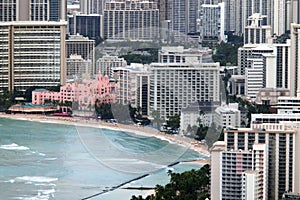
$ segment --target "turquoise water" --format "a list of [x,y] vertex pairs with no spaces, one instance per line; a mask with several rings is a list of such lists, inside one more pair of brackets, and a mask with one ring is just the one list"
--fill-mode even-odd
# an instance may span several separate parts
[[[129,182],[124,186],[143,186],[152,187],[158,184],[164,184],[168,182],[167,171],[170,169],[179,172],[200,167],[199,165],[179,164],[168,168],[169,164],[182,160],[201,159],[205,157],[184,147],[151,137],[144,137],[120,131],[63,125],[50,123],[42,123],[18,120],[0,119],[0,199],[83,199],[98,194],[91,199],[130,199],[131,194],[139,194],[140,191],[128,190],[116,188],[124,183]],[[131,182],[129,181],[144,175],[147,177]]]

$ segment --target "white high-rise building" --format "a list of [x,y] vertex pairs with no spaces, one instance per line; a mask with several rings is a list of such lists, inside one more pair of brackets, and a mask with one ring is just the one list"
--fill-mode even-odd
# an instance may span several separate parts
[[81,79],[83,75],[86,75],[91,76],[92,74],[92,61],[90,60],[85,60],[80,56],[82,55],[70,55],[70,57],[68,58],[66,58],[66,75],[67,79]]
[[255,13],[249,17],[247,26],[245,27],[244,40],[244,44],[258,44],[269,43],[272,35],[271,32],[271,26],[265,25],[263,25],[263,19],[267,17],[266,16],[262,16],[260,13]]
[[137,108],[141,108],[142,114],[144,115],[148,115],[149,111],[149,78],[150,74],[149,73],[148,66],[146,65],[135,63],[131,63],[131,65],[124,67],[117,67],[113,69],[114,78],[116,79],[117,83],[117,87],[116,91],[117,97],[117,102],[121,104],[126,105],[130,104],[133,107]]
[[278,97],[278,101],[276,106],[278,115],[279,114],[293,114],[300,113],[300,98],[298,97],[286,97],[280,96],[282,97]]
[[283,193],[289,191],[299,193],[300,189],[300,177],[298,172],[300,168],[300,160],[296,154],[299,150],[300,146],[300,119],[299,114],[252,114],[250,128],[228,129],[224,131],[224,140],[228,151],[233,150],[233,151],[237,150],[246,151],[253,150],[252,145],[255,144],[265,144],[267,149],[267,159],[268,164],[267,177],[267,181],[265,178],[265,183],[267,186],[267,195],[266,199],[274,199],[276,200],[281,199]]
[[103,14],[103,12],[106,0],[81,0],[80,3],[80,9],[83,14],[88,14],[86,15],[93,14]]
[[83,37],[82,35],[71,35],[66,41],[66,58],[70,58],[71,55],[79,55],[85,60],[90,60],[92,63],[92,72],[93,74],[97,74],[99,73],[95,71],[95,40],[92,40],[87,37]]
[[255,13],[259,13],[262,15],[268,16],[267,17],[263,22],[262,20],[262,25],[271,25],[271,21],[273,18],[273,1],[265,0],[242,0],[242,12],[243,16],[242,18],[242,22],[238,22],[243,24],[243,32],[244,30],[244,29],[247,25],[247,21],[250,16],[251,16]]
[[250,67],[246,67],[245,70],[245,95],[249,97],[254,100],[259,90],[260,89],[264,87],[264,82],[265,80],[263,79],[264,73],[264,63],[263,54],[268,53],[273,53],[273,49],[272,46],[264,44],[260,44],[262,45],[257,45],[256,47],[251,49],[251,55],[250,55],[245,58],[249,63],[250,61]]
[[290,89],[291,85],[290,78],[292,74],[290,74],[291,68],[290,70],[291,64],[291,41],[287,40],[285,44],[273,44],[273,46],[274,52],[270,54],[263,54],[264,60],[264,75],[263,80],[265,80],[264,85],[265,88],[283,88]]
[[251,144],[251,150],[233,149],[228,149],[226,142],[218,141],[213,146],[211,152],[211,199],[216,200],[249,200],[252,198],[256,200],[259,199],[267,200],[267,178],[268,162],[267,158],[268,152],[265,144]]
[[127,63],[125,59],[124,58],[120,58],[117,56],[104,55],[104,56],[98,59],[96,63],[95,71],[96,73],[100,73],[103,75],[108,75],[109,77],[113,77],[113,69],[119,67],[123,67],[127,66]]
[[66,13],[67,7],[66,0],[0,0],[0,21],[4,22],[13,21],[55,21],[66,20]]
[[166,119],[168,116],[179,115],[182,108],[186,107],[191,103],[197,101],[219,101],[220,97],[220,83],[219,70],[220,66],[219,63],[206,63],[202,62],[202,55],[209,52],[196,49],[185,49],[182,47],[163,47],[159,55],[159,63],[151,63],[150,68],[151,73],[150,82],[150,108],[151,112],[158,111],[161,117]]
[[300,35],[300,24],[296,24],[292,23],[291,26],[291,68],[290,72],[291,76],[290,75],[291,87],[290,85],[291,94],[295,96],[299,96],[300,94],[300,83],[299,79],[300,75],[300,71],[299,67],[300,63],[300,55],[299,57],[300,51],[300,47],[299,43]]
[[0,46],[2,53],[0,56],[0,90],[1,92],[6,89],[10,92],[15,90],[25,92],[25,90],[32,86],[47,87],[61,85],[65,84],[66,77],[65,48],[66,22],[37,22],[20,21],[16,22],[6,22],[0,23]]
[[200,39],[203,41],[226,41],[225,34],[225,13],[224,11],[225,5],[224,3],[220,3],[216,5],[206,4],[202,4],[199,11],[200,12],[199,21],[199,25]]
[[287,9],[286,15],[287,13],[286,22],[286,30],[291,30],[291,23],[300,23],[300,16],[299,18],[300,12],[300,4],[298,0],[286,0],[286,11]]
[[280,35],[286,32],[286,30],[288,30],[286,25],[287,21],[288,14],[289,10],[287,10],[287,0],[274,0],[273,6],[274,6],[273,10],[274,10],[273,18],[272,21],[273,23],[269,25],[272,25],[273,33],[277,34],[275,35]]

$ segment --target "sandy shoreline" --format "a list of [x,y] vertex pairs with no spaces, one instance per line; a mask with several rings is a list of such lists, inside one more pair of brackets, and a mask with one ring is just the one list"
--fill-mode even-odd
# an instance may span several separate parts
[[155,137],[162,140],[166,140],[172,143],[175,143],[196,151],[207,156],[211,156],[206,146],[200,144],[196,144],[193,139],[178,135],[171,135],[163,133],[153,128],[132,125],[118,124],[114,124],[101,121],[83,119],[77,118],[73,118],[59,117],[42,115],[22,114],[8,114],[2,113],[0,116],[2,118],[6,118],[20,120],[34,121],[38,122],[47,123],[54,123],[67,125],[82,126],[97,128],[102,128],[121,131],[128,132],[143,136],[150,137]]

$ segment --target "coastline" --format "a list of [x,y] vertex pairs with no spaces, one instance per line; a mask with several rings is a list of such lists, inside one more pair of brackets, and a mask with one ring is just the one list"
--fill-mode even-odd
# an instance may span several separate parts
[[[42,115],[34,114],[10,114],[0,113],[0,118],[4,118],[18,120],[22,120],[39,122],[44,123],[54,123],[68,125],[89,127],[96,128],[100,128],[113,130],[127,132],[141,136],[150,137],[155,137],[159,139],[169,141],[167,142],[178,144],[176,145],[181,145],[197,152],[210,158],[210,153],[206,146],[195,142],[195,140],[179,135],[174,135],[166,134],[157,130],[153,128],[133,125],[119,124],[114,124],[106,122],[101,121],[97,121],[93,119],[72,118],[51,116]],[[209,163],[209,160],[206,160],[205,163]]]

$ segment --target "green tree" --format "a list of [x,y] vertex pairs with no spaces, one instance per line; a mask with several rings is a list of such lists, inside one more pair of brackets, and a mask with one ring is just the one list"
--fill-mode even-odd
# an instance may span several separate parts
[[14,93],[7,90],[4,90],[0,95],[0,111],[6,111],[9,107],[15,103],[14,97]]
[[169,116],[167,120],[167,126],[172,128],[173,129],[178,129],[180,126],[180,116],[176,114],[177,115],[171,116]]
[[161,118],[160,113],[159,111],[155,110],[153,111],[152,111],[151,115],[153,119],[152,123],[154,124],[152,125],[158,128],[160,127],[164,120]]
[[111,109],[111,104],[105,104],[107,103],[101,104],[99,106],[98,101],[99,100],[96,100],[95,107],[96,114],[99,116],[101,116],[101,119],[112,119],[113,117],[113,115]]
[[199,124],[199,128],[198,126],[195,138],[197,140],[202,140],[206,137],[208,129],[208,128],[206,125],[204,128],[203,124]]
[[170,177],[170,182],[164,186],[158,185],[155,188],[155,195],[150,195],[143,199],[141,196],[135,197],[137,196],[132,196],[131,200],[204,200],[209,197],[210,193],[209,194],[210,182],[210,170],[209,165],[205,165],[198,170],[194,170],[184,172],[180,174],[169,171],[168,174]]

